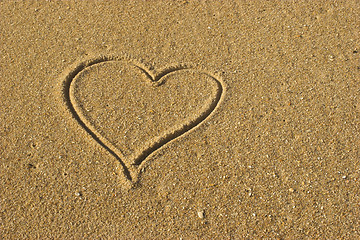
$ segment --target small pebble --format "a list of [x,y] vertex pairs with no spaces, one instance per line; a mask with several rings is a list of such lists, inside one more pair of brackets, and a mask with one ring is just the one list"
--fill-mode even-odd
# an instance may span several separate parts
[[202,210],[203,211],[198,211],[197,214],[200,219],[203,219],[204,217],[204,211]]
[[81,197],[82,196],[81,192],[76,192],[75,195],[79,197]]
[[289,192],[293,193],[295,191],[292,187],[291,189],[290,187]]

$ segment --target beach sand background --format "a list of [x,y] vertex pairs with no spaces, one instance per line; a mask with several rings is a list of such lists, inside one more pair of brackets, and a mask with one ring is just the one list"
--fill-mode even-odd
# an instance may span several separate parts
[[[0,235],[2,239],[256,239],[360,239],[360,35],[360,1],[217,1],[151,1],[27,2],[1,1],[0,6],[0,92]],[[105,62],[90,69],[86,78],[78,79],[72,95],[87,116],[86,125],[93,127],[102,140],[103,146],[81,124],[69,107],[64,90],[64,83],[71,72],[84,62],[114,57],[122,61]],[[163,134],[168,141],[160,144],[137,169],[141,173],[137,181],[130,182],[120,162],[109,149],[124,151],[130,160],[120,159],[130,169],[135,158],[131,153],[156,142],[159,134]],[[180,69],[184,66],[190,70],[182,75],[180,70],[167,75],[170,80],[161,86],[141,85],[166,69]],[[190,131],[183,130],[172,136],[164,134],[169,128],[181,129],[181,123],[199,121]],[[223,89],[216,109],[207,111],[220,91],[213,80],[218,81]],[[133,66],[132,61],[144,66],[146,74]],[[209,112],[209,116],[200,120],[201,111]],[[154,93],[160,88],[169,90],[161,93]]]

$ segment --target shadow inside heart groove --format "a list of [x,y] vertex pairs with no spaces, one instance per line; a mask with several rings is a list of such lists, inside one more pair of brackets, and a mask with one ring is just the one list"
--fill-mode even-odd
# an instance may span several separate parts
[[201,123],[215,110],[223,96],[223,83],[218,79],[204,71],[194,69],[188,66],[169,67],[156,74],[140,64],[133,61],[112,57],[103,57],[86,61],[79,64],[66,74],[63,84],[63,96],[67,107],[73,116],[86,131],[103,147],[116,158],[121,165],[127,182],[133,183],[137,181],[143,165],[150,154],[169,142],[192,130]]

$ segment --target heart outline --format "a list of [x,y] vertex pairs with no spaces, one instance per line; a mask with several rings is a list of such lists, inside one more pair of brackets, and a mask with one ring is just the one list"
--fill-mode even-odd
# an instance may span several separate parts
[[[175,65],[165,68],[158,72],[157,72],[141,62],[127,57],[121,57],[113,55],[115,56],[101,56],[89,59],[73,65],[66,71],[62,77],[62,97],[66,107],[84,130],[99,144],[112,155],[116,158],[122,169],[125,177],[125,181],[130,187],[137,183],[143,167],[148,157],[164,146],[182,136],[193,131],[209,118],[215,111],[218,108],[224,97],[225,87],[221,78],[203,69],[199,69],[191,64]],[[141,70],[147,77],[153,85],[160,86],[163,82],[164,77],[169,74],[177,71],[194,69],[194,71],[208,75],[217,84],[217,90],[215,98],[213,99],[208,108],[199,115],[192,121],[187,122],[172,132],[168,132],[160,138],[160,141],[155,141],[148,147],[142,151],[131,166],[127,166],[122,159],[125,159],[120,150],[98,132],[94,127],[81,113],[79,104],[75,101],[72,87],[74,80],[78,74],[87,68],[104,62],[110,62],[112,61],[125,61]]]

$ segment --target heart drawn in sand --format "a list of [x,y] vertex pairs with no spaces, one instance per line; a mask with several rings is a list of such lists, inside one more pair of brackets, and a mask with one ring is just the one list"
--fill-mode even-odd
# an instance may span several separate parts
[[95,140],[118,160],[122,168],[126,182],[134,183],[137,181],[144,164],[151,154],[163,146],[190,131],[206,120],[217,107],[223,96],[224,89],[221,81],[206,71],[198,70],[188,66],[175,66],[166,68],[162,71],[156,72],[139,63],[115,57],[102,57],[83,62],[77,65],[68,72],[64,78],[63,85],[63,96],[67,107],[73,116],[79,123],[91,136]]

